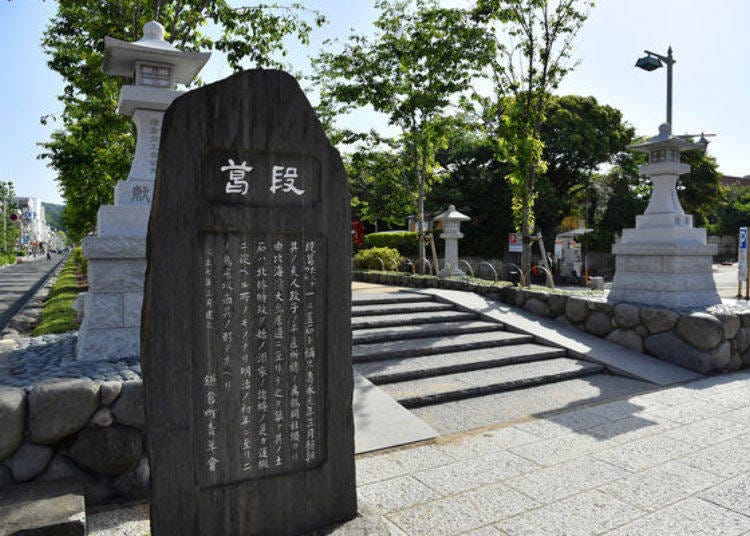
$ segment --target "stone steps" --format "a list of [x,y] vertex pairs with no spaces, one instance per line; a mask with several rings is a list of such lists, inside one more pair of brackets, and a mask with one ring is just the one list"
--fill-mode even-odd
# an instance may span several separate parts
[[357,345],[390,341],[396,339],[400,340],[430,337],[489,332],[503,330],[502,324],[476,320],[474,321],[429,323],[420,325],[384,327],[357,330],[353,332],[353,343]]
[[453,310],[453,305],[431,301],[426,301],[424,302],[415,302],[393,303],[366,305],[352,305],[352,316],[387,315],[410,313],[444,311]]
[[355,365],[355,370],[376,385],[387,383],[400,382],[428,377],[542,360],[567,356],[565,350],[529,343],[523,344],[459,352],[445,353],[409,358],[372,361]]
[[459,373],[449,374],[402,382],[384,384],[379,387],[406,408],[412,408],[524,388],[596,374],[605,370],[601,365],[567,358],[551,359]]
[[352,355],[354,363],[378,360],[403,358],[450,352],[470,350],[531,342],[533,338],[529,335],[500,331],[485,333],[474,333],[449,336],[428,337],[417,339],[394,340],[383,343],[359,344],[354,345],[352,349]]
[[[437,408],[447,404],[481,404],[482,397],[490,398],[500,393],[555,384],[602,373],[605,369],[601,365],[568,358],[567,350],[535,343],[532,335],[507,331],[502,323],[482,320],[477,313],[458,310],[454,305],[438,302],[431,296],[415,292],[361,293],[352,299],[353,359],[355,370],[406,408]],[[557,401],[551,400],[544,407],[556,407]]]
[[472,313],[453,310],[446,311],[426,312],[422,312],[407,314],[391,314],[371,316],[357,316],[352,318],[352,329],[355,330],[375,328],[425,324],[439,322],[472,320],[477,318],[477,315]]
[[352,295],[352,305],[372,305],[411,302],[409,303],[426,302],[430,302],[434,300],[431,296],[410,292],[373,293],[369,292]]

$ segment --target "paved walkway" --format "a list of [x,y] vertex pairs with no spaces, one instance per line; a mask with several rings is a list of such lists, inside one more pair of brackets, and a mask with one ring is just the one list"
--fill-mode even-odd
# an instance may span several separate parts
[[[744,372],[695,381],[684,385],[500,427],[490,427],[468,433],[449,436],[400,449],[357,457],[357,472],[360,512],[367,512],[369,527],[380,527],[381,531],[356,530],[353,522],[338,529],[334,534],[444,535],[465,533],[474,536],[567,534],[668,535],[750,535],[750,372]],[[90,535],[148,534],[147,507],[143,506],[90,516]]]
[[54,269],[62,258],[58,255],[53,255],[52,260],[48,261],[42,255],[35,259],[29,259],[20,264],[16,264],[5,267],[0,271],[0,329],[4,328],[10,319],[30,296],[30,291]]

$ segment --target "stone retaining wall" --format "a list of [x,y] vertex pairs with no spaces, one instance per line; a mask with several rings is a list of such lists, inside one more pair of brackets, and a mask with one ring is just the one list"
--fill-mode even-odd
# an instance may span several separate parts
[[149,467],[144,447],[145,418],[143,408],[143,390],[141,381],[115,382],[98,382],[76,379],[56,379],[38,383],[29,391],[18,388],[0,386],[0,487],[16,483],[72,477],[83,482],[87,504],[92,505],[115,501],[139,499],[148,496]]
[[353,280],[402,286],[443,288],[476,292],[513,306],[520,307],[531,313],[542,316],[621,345],[703,374],[710,374],[750,367],[750,307],[715,306],[704,311],[677,311],[625,303],[608,302],[602,295],[583,292],[579,295],[506,286],[501,288],[464,281],[386,273],[354,271]]

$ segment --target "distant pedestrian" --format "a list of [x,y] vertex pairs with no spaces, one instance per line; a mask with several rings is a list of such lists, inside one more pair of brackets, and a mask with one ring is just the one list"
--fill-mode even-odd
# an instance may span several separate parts
[[51,254],[49,250],[47,250],[46,254],[46,258],[48,261],[51,260]]

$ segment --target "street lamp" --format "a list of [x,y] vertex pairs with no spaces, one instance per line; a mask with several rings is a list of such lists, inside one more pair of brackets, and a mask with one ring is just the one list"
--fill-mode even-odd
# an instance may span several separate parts
[[644,52],[648,55],[638,59],[634,66],[650,72],[662,67],[662,62],[666,63],[667,67],[667,123],[672,127],[672,70],[673,64],[677,61],[673,58],[671,46],[669,46],[666,56],[646,50]]

